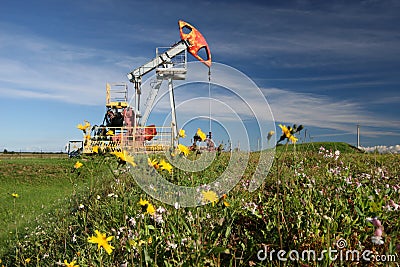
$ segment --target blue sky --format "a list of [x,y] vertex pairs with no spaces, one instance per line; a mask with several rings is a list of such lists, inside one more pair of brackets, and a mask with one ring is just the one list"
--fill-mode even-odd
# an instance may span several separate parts
[[399,104],[400,66],[400,3],[396,1],[208,1],[108,1],[104,0],[70,1],[7,1],[1,3],[0,30],[0,106],[2,117],[2,130],[0,134],[0,150],[31,151],[61,151],[68,140],[81,138],[81,132],[75,127],[85,119],[94,124],[101,124],[105,109],[105,82],[127,82],[126,74],[153,57],[156,47],[172,45],[179,40],[177,20],[182,19],[196,26],[206,38],[211,50],[213,60],[233,67],[250,77],[265,95],[277,123],[292,124],[304,124],[307,129],[307,141],[341,141],[356,144],[356,124],[361,124],[361,145],[366,146],[399,144],[400,134]]

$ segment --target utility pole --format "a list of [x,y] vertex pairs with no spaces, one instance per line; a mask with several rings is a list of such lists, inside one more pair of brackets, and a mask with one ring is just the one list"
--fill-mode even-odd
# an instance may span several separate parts
[[361,147],[360,146],[360,126],[361,125],[357,124],[357,148]]

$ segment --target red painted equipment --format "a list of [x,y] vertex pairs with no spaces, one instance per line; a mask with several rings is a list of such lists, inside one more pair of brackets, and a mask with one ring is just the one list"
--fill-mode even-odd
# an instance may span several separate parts
[[[202,62],[209,67],[211,67],[211,55],[209,47],[205,39],[201,33],[194,27],[190,24],[184,21],[180,20],[179,21],[180,34],[181,40],[186,40],[189,44],[188,48],[188,52],[194,56],[197,59]],[[198,53],[201,49],[205,49],[206,55],[206,59],[201,58],[198,54]],[[188,33],[184,33],[184,31],[189,31]]]

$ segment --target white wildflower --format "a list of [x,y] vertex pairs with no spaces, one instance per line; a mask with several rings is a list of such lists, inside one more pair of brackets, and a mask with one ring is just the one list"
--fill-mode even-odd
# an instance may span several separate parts
[[375,236],[375,235],[371,237],[371,240],[373,244],[380,245],[384,244],[384,241],[383,241],[381,236]]

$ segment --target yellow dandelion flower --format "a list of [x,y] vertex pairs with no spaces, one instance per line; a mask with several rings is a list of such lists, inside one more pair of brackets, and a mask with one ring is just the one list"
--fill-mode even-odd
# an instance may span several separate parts
[[74,168],[77,169],[78,169],[84,165],[80,162],[78,161],[74,164]]
[[146,210],[146,214],[147,213],[151,215],[154,215],[156,211],[156,210],[152,204],[148,201],[146,200],[142,200],[144,199],[140,198],[139,205],[142,206],[143,210]]
[[282,130],[283,134],[287,137],[285,138],[290,138],[291,134],[290,131],[286,126],[279,124],[279,126]]
[[106,252],[110,255],[111,254],[113,249],[116,249],[107,242],[110,242],[114,237],[112,236],[106,237],[106,234],[103,234],[97,230],[95,230],[95,232],[96,236],[92,236],[88,238],[88,242],[91,243],[98,244],[98,251],[102,246]]
[[202,131],[199,127],[196,133],[197,136],[200,137],[201,141],[204,141],[206,138],[206,134],[203,132]]
[[185,130],[181,129],[179,131],[179,137],[184,138],[186,137]]
[[218,197],[216,193],[214,191],[210,190],[208,191],[202,191],[203,199],[204,202],[211,202],[214,207],[214,204],[218,201]]
[[81,124],[79,124],[75,127],[83,131],[85,131],[86,130],[84,126]]
[[64,260],[64,266],[69,267],[79,267],[79,265],[75,265],[76,261],[73,261],[69,263],[68,262],[67,260]]
[[129,163],[133,166],[136,166],[136,162],[135,164],[133,157],[129,155],[130,154],[126,151],[118,152],[120,151],[117,151],[110,153],[113,154],[120,160],[124,162],[128,162]]
[[87,129],[90,128],[90,124],[89,122],[85,120],[85,124],[84,125],[80,124],[77,125],[77,128],[85,132],[86,132]]
[[160,168],[159,167],[158,162],[156,159],[150,160],[152,159],[148,158],[148,162],[149,166],[151,166],[155,168],[156,169]]
[[98,154],[99,152],[99,146],[93,146],[92,149],[93,153],[94,153]]
[[294,137],[296,136],[291,135],[289,138],[289,139],[294,145],[298,140],[298,138]]
[[180,144],[178,144],[178,148],[179,152],[184,154],[186,157],[190,152],[190,151],[188,147],[184,145]]
[[282,135],[280,140],[278,141],[281,141],[287,138],[290,141],[294,144],[296,143],[298,139],[293,135],[292,136],[293,128],[291,127],[289,127],[279,124],[279,126],[282,130]]
[[166,162],[163,158],[159,164],[159,165],[162,170],[166,170],[170,173],[172,173],[173,166],[170,163]]
[[148,214],[153,215],[155,214],[156,210],[154,207],[150,202],[147,206],[146,211]]
[[150,203],[146,200],[142,200],[144,199],[140,198],[139,205],[144,206],[148,205]]
[[12,193],[11,196],[15,198],[18,198],[20,196],[16,193]]

